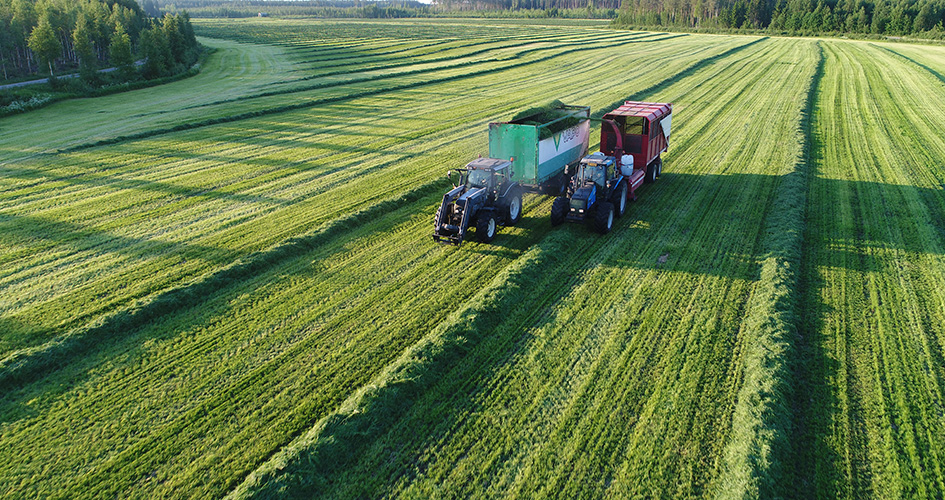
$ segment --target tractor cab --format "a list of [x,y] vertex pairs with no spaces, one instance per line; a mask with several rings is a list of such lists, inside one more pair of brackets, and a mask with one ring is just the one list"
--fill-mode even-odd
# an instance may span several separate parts
[[597,200],[599,193],[607,193],[614,175],[615,159],[598,152],[587,156],[580,161],[577,172],[575,174],[570,191],[570,206],[577,214],[582,214],[593,206]]
[[479,158],[467,164],[464,169],[457,169],[460,176],[458,182],[454,182],[454,186],[462,186],[466,189],[461,198],[462,200],[484,188],[488,197],[494,199],[496,192],[510,181],[512,176],[512,165],[511,161],[488,158]]
[[583,158],[580,163],[576,177],[579,186],[585,186],[591,183],[596,185],[600,188],[608,187],[608,181],[614,177],[614,169],[615,161],[613,157],[606,156],[602,153],[598,152]]

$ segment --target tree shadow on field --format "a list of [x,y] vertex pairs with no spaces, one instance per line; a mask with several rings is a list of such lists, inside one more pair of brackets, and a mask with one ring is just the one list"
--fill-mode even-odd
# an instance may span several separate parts
[[[845,318],[837,325],[837,307],[823,299],[837,292],[837,278],[855,277],[843,285],[843,300],[861,301],[867,291],[856,286],[856,279],[867,280],[869,275],[901,272],[903,263],[921,255],[942,255],[945,248],[945,189],[814,177],[810,180],[804,253],[800,274],[799,320],[795,344],[796,357],[793,361],[794,390],[790,402],[794,416],[793,443],[793,487],[785,489],[789,498],[813,498],[844,491],[853,497],[870,496],[873,486],[869,473],[849,473],[849,467],[861,471],[868,467],[857,452],[845,452],[838,446],[837,433],[850,432],[849,442],[865,442],[867,411],[863,408],[848,366],[847,353],[834,351],[836,345],[847,345],[847,351],[868,347],[853,346],[857,318]],[[945,359],[939,351],[931,350],[932,364],[945,367]],[[852,392],[843,404],[837,394]],[[922,239],[930,233],[932,239]]]
[[[155,181],[110,174],[107,171],[100,173],[94,171],[68,175],[57,175],[54,171],[31,167],[17,166],[3,169],[6,176],[11,178],[32,181],[60,183],[90,188],[105,187],[117,190],[122,190],[152,192],[175,197],[186,198],[197,197],[207,199],[216,199],[242,203],[260,204],[276,206],[288,205],[292,200],[268,197],[263,195],[245,194],[224,191],[211,187],[189,186],[167,182]],[[230,158],[229,162],[236,161]],[[201,159],[207,158],[203,155]],[[168,161],[177,161],[172,159]]]
[[194,259],[200,259],[221,264],[232,262],[241,252],[210,246],[182,242],[164,241],[155,239],[128,237],[97,229],[73,222],[54,220],[26,215],[0,214],[0,242],[10,249],[38,240],[49,242],[71,253],[92,250],[103,252],[124,254],[136,257],[159,256],[172,254]]

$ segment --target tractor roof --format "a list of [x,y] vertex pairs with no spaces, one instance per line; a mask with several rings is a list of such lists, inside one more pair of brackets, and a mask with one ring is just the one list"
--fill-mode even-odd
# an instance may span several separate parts
[[635,117],[643,117],[652,122],[672,113],[672,103],[658,103],[630,101],[626,101],[623,105],[616,109],[604,115],[604,119],[611,119],[616,116]]
[[581,163],[592,165],[608,164],[614,161],[614,157],[609,157],[601,152],[596,152],[586,156],[581,160]]
[[473,170],[497,170],[511,165],[511,162],[507,160],[496,159],[492,158],[479,158],[468,163],[466,167]]

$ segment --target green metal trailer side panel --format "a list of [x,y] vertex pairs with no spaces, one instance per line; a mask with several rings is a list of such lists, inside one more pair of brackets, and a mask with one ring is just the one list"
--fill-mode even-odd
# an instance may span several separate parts
[[547,159],[540,155],[541,162],[537,168],[538,174],[536,184],[543,182],[561,173],[563,166],[576,163],[587,154],[588,146],[586,142],[576,144],[569,149],[558,151],[557,154]]
[[[540,124],[523,119],[518,122],[498,122],[489,124],[489,157],[497,159],[508,160],[513,158],[514,179],[525,185],[538,186],[561,175],[567,165],[575,163],[587,153],[589,139],[589,122],[590,108],[583,106],[564,106],[555,110],[557,118]],[[556,132],[548,136],[548,127],[567,119],[576,119],[577,123],[569,128]],[[543,130],[546,138],[541,138]]]
[[561,174],[565,166],[579,162],[587,153],[589,141],[589,133],[590,125],[589,121],[584,121],[573,127],[561,131],[546,139],[541,140],[538,145],[538,165],[535,185],[542,183]]
[[491,123],[489,131],[489,157],[507,160],[514,157],[513,166],[515,180],[529,184],[536,184],[538,165],[538,128],[534,126],[529,126],[507,123]]

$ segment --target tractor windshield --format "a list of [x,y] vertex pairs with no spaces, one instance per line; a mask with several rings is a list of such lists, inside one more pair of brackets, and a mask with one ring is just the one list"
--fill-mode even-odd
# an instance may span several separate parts
[[600,186],[604,186],[605,182],[605,173],[604,169],[607,168],[603,165],[594,165],[587,164],[583,165],[581,181],[584,182],[593,182]]
[[488,187],[491,171],[483,170],[470,170],[468,174],[467,185],[470,188],[483,188]]

